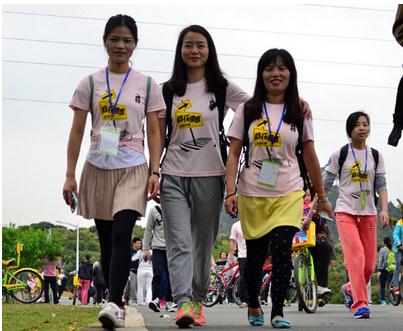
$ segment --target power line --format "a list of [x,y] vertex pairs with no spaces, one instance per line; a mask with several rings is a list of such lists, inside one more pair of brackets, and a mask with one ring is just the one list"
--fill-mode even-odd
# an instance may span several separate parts
[[[70,102],[55,101],[39,99],[34,99],[14,98],[4,97],[1,99],[9,101],[26,102],[46,103],[59,104],[68,105],[69,103]],[[314,118],[313,118],[314,121],[329,122],[340,122],[345,123],[345,120],[337,119]],[[387,125],[391,125],[391,123],[385,122],[377,122],[371,121],[371,124]]]
[[[385,86],[368,85],[360,84],[348,84],[342,83],[324,82],[304,81],[302,80],[298,82],[301,84],[325,85],[345,87],[369,88],[382,89],[390,89],[395,90],[397,87]],[[51,66],[80,68],[95,69],[100,69],[100,67],[83,65],[62,64],[43,62],[23,61],[9,60],[3,60],[2,62],[8,63],[23,64],[38,65]],[[255,80],[255,77],[239,76],[230,75],[229,78],[234,79],[251,80]],[[146,73],[167,74],[172,74],[168,71],[152,70],[141,70]]]
[[[283,35],[291,35],[308,37],[327,38],[341,39],[360,40],[372,41],[387,42],[396,42],[392,39],[379,38],[363,37],[358,37],[347,35],[316,34],[311,33],[295,32],[288,32],[272,30],[257,29],[237,28],[229,27],[209,26],[205,26],[209,29],[227,31],[244,32],[261,33],[265,33]],[[101,21],[106,21],[106,19],[100,18],[89,17],[68,15],[50,14],[35,13],[23,12],[7,11],[3,11],[3,13],[8,14],[20,15],[39,16],[52,17],[74,19],[94,20]],[[137,21],[138,24],[151,25],[158,25],[176,27],[183,27],[186,25],[174,23],[153,22],[147,21]]]
[[[363,63],[351,62],[335,61],[314,60],[306,59],[295,59],[295,61],[300,62],[316,63],[327,64],[346,65],[353,66],[358,66],[373,67],[398,69],[402,68],[400,66],[386,65]],[[4,37],[1,39],[6,40],[33,42],[47,43],[54,44],[63,44],[70,45],[89,46],[104,47],[103,44],[90,43],[80,42],[62,41],[48,40],[38,39],[24,38],[8,37]],[[254,55],[241,54],[225,53],[218,53],[219,56],[232,57],[247,58],[258,59],[261,57]],[[173,53],[176,51],[174,49],[170,49],[138,47],[137,50],[140,51],[145,51],[166,52]]]
[[340,9],[359,10],[371,11],[384,12],[396,12],[395,10],[378,8],[359,7],[345,6],[328,5],[314,4],[302,4],[301,6],[321,7]]

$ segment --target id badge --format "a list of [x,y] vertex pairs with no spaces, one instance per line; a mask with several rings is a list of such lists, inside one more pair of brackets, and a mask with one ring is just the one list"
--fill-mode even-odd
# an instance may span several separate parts
[[100,140],[98,152],[101,154],[111,155],[113,156],[117,156],[119,143],[120,132],[120,128],[108,127],[101,127],[100,134]]
[[361,191],[360,194],[360,203],[361,209],[365,209],[366,205],[366,201],[367,195],[365,191]]
[[275,187],[276,185],[278,174],[279,169],[281,165],[279,162],[277,162],[269,160],[264,160],[262,166],[260,173],[260,175],[258,180],[258,184],[269,187]]

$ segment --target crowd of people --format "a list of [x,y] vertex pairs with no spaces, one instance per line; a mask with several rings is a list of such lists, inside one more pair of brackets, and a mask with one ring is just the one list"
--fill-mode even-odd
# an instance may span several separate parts
[[[177,305],[176,325],[180,328],[206,325],[202,302],[209,288],[212,249],[217,236],[222,206],[232,217],[239,217],[245,248],[238,246],[244,279],[242,299],[247,307],[247,318],[250,325],[259,327],[265,323],[265,316],[259,301],[259,276],[268,251],[272,259],[272,307],[269,321],[274,328],[290,328],[292,323],[284,316],[283,309],[291,274],[292,241],[301,224],[305,191],[309,187],[312,197],[317,196],[317,212],[336,220],[349,278],[343,289],[354,318],[368,318],[370,314],[366,289],[376,259],[376,191],[380,198],[382,226],[388,225],[387,192],[384,161],[381,153],[366,145],[370,129],[370,117],[364,112],[353,112],[346,121],[346,131],[350,143],[333,152],[322,176],[314,143],[313,122],[309,105],[299,97],[296,65],[291,54],[283,49],[269,49],[259,58],[255,87],[252,96],[224,77],[220,67],[214,42],[209,32],[199,25],[190,25],[180,32],[176,47],[173,70],[169,80],[160,86],[150,77],[133,68],[130,59],[138,43],[137,25],[132,17],[125,15],[111,16],[106,25],[102,41],[109,58],[107,66],[83,78],[77,87],[70,103],[74,116],[67,149],[67,169],[63,195],[68,206],[78,196],[78,214],[87,219],[94,219],[99,238],[102,270],[109,298],[98,315],[104,329],[112,329],[125,326],[125,301],[145,305],[157,311],[172,302]],[[78,187],[76,179],[76,167],[88,114],[91,115],[91,143]],[[154,199],[161,203],[150,212],[143,241],[130,238],[137,219],[145,216],[147,202]],[[340,183],[340,195],[337,201],[334,216],[327,195],[337,175]],[[224,132],[223,121],[229,109],[235,110],[235,115],[228,132],[229,144]],[[229,258],[232,259],[238,235],[233,231]],[[327,275],[322,275],[320,287],[327,291]],[[238,172],[242,150],[245,161],[243,168]],[[221,253],[216,264],[227,258]],[[83,288],[89,283],[83,277]],[[149,155],[145,155],[146,141]]]

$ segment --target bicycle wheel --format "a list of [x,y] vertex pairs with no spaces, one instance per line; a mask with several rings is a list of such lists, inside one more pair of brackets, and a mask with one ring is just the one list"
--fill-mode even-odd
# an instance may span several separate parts
[[22,303],[33,303],[37,301],[42,295],[44,286],[42,278],[40,274],[34,270],[27,270],[21,269],[16,272],[10,280],[9,283],[15,285],[9,289],[14,299]]
[[239,288],[241,287],[240,282],[241,284],[240,279],[241,281],[240,277],[237,277],[234,282],[234,285],[232,289],[232,297],[235,303],[239,306],[240,306],[242,302],[241,303],[240,293],[241,289]]
[[299,302],[299,307],[303,309],[308,313],[315,313],[317,306],[317,289],[316,282],[314,274],[309,256],[301,255],[295,256],[294,265],[294,269],[295,285],[298,296]]
[[390,302],[393,304],[391,305],[397,306],[399,305],[402,299],[403,289],[403,282],[401,279],[399,282],[400,290],[398,294],[394,294],[391,288],[390,291]]
[[221,295],[221,290],[223,286],[222,282],[217,274],[213,272],[210,276],[210,282],[208,292],[203,302],[203,305],[207,307],[211,307],[218,303],[219,300]]

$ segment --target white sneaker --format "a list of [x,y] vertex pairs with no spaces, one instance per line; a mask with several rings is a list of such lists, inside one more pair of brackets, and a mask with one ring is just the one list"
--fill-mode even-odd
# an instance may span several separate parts
[[320,286],[317,286],[317,294],[320,295],[321,295],[332,292],[329,288]]
[[148,307],[155,312],[160,312],[160,308],[159,305],[160,301],[159,298],[157,298],[152,301],[151,300],[148,304]]
[[248,307],[248,304],[246,302],[242,302],[239,306],[239,308],[244,308]]
[[171,302],[167,302],[166,309],[169,312],[176,312],[176,309],[177,305],[175,303]]
[[115,303],[111,302],[108,302],[105,306],[100,312],[98,316],[98,320],[101,322],[102,326],[104,329],[113,330],[116,328],[121,328],[125,327],[125,310],[118,307]]

